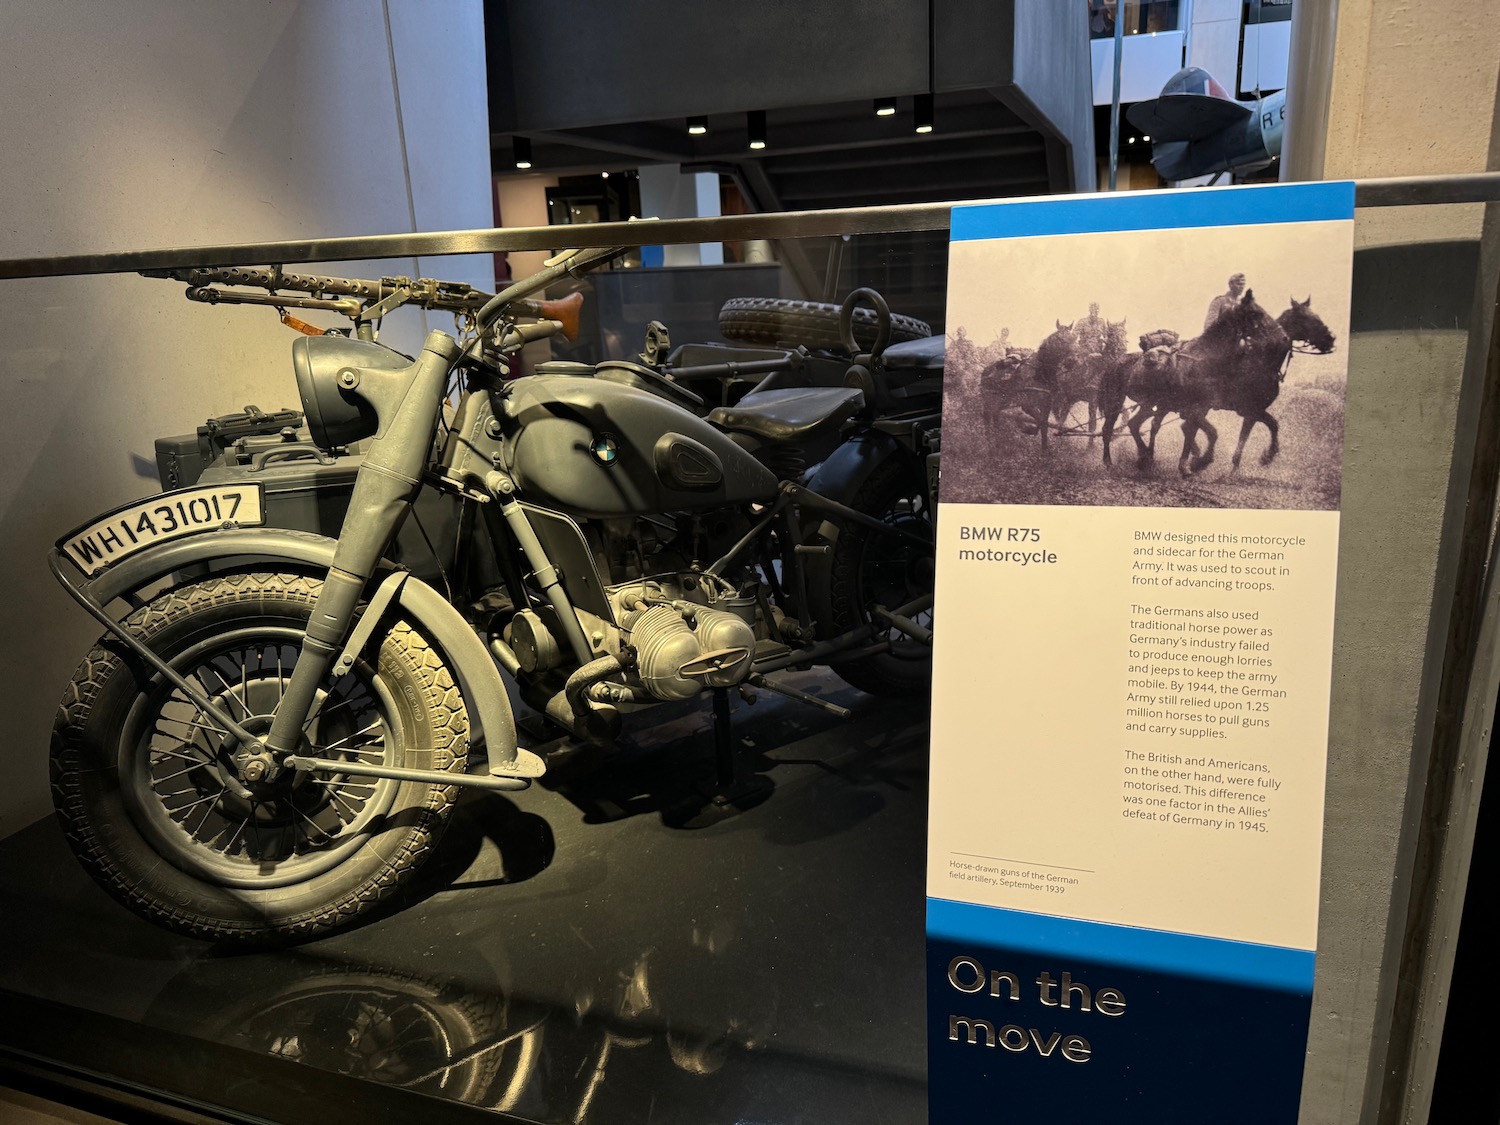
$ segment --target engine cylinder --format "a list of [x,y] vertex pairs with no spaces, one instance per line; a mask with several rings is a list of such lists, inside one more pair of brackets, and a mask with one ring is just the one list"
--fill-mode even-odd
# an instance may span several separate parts
[[[694,609],[695,630],[676,609],[660,605],[650,608],[636,620],[630,632],[637,656],[637,670],[643,685],[655,697],[667,700],[691,698],[706,688],[734,686],[748,674],[755,644],[753,629],[736,615],[704,607]],[[700,669],[688,675],[684,669],[707,654],[725,654],[725,661],[707,672]]]

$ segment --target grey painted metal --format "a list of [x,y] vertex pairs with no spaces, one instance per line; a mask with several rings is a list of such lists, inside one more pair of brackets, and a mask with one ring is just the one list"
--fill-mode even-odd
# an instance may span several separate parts
[[370,765],[359,763],[332,761],[304,755],[292,755],[285,760],[285,764],[301,771],[364,777],[373,777],[502,792],[523,791],[531,785],[530,779],[521,777],[461,774],[435,770]]
[[416,495],[436,426],[444,386],[459,349],[450,336],[433,330],[412,366],[400,372],[343,368],[356,382],[339,384],[351,395],[357,395],[374,407],[380,429],[367,450],[352,493],[334,557],[310,616],[300,654],[264,742],[269,751],[281,757],[295,752],[319,686],[346,639],[360,599]]
[[1356,207],[1379,207],[1500,202],[1500,172],[1426,176],[1394,177],[1356,181]]
[[594,655],[565,589],[559,573],[548,557],[520,504],[515,500],[515,488],[511,479],[498,471],[487,475],[485,485],[501,508],[504,517],[545,595],[549,599],[576,659],[582,664],[588,664]]
[[[472,716],[478,716],[492,774],[532,776],[529,752],[518,748],[516,730],[505,686],[487,650],[464,618],[440,593],[413,576],[403,582],[398,602],[422,632],[446,657]],[[90,596],[103,606],[176,571],[211,561],[266,560],[265,569],[288,563],[307,570],[325,570],[332,565],[337,540],[303,532],[266,528],[221,530],[176,540],[122,561],[87,584]]]
[[[748,239],[788,239],[849,234],[860,235],[948,229],[954,200],[934,203],[784,212],[720,217],[362,236],[9,259],[0,259],[0,279],[63,276],[211,266],[285,264],[587,247],[680,244]],[[1356,205],[1360,208],[1500,201],[1500,171],[1473,174],[1402,177],[1356,181]],[[995,201],[965,200],[963,205]]]

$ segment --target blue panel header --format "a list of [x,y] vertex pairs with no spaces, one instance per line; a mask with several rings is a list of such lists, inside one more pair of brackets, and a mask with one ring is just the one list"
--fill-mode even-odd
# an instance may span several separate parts
[[1308,951],[1023,912],[929,897],[927,901],[927,935],[957,943],[970,942],[1059,957],[1075,957],[1132,968],[1311,995],[1315,954]]
[[1335,181],[1140,192],[1107,193],[1020,200],[953,207],[950,236],[953,242],[1025,236],[1225,226],[1352,219],[1354,211],[1354,181]]

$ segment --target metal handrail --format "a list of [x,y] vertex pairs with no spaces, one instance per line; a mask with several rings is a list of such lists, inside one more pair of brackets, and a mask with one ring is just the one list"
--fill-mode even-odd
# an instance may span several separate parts
[[[952,207],[1000,200],[963,201],[765,213],[734,216],[378,235],[7,259],[0,259],[0,279],[47,277],[212,266],[306,263],[626,245],[660,245],[759,239],[783,239],[949,229]],[[1474,174],[1403,177],[1355,180],[1356,208],[1494,202],[1500,202],[1500,171]]]

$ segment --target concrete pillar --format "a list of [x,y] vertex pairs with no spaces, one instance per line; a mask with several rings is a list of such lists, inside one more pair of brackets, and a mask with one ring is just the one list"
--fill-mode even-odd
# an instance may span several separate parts
[[[720,215],[719,176],[715,173],[682,173],[680,164],[646,165],[639,169],[639,186],[642,216],[661,218],[713,217]],[[643,264],[673,266],[723,263],[723,243],[667,246],[660,248],[643,248]],[[647,250],[660,250],[660,258],[655,254]]]
[[[1344,504],[1319,952],[1302,1120],[1319,1123],[1425,1121],[1457,921],[1473,824],[1448,823],[1454,792],[1482,772],[1484,758],[1460,760],[1438,731],[1445,651],[1468,606],[1454,600],[1464,562],[1459,546],[1476,442],[1496,440],[1475,428],[1495,304],[1500,227],[1483,205],[1361,210],[1357,216],[1354,317],[1350,349]],[[1287,179],[1355,178],[1471,172],[1499,168],[1496,101],[1500,48],[1492,7],[1459,0],[1412,5],[1369,0],[1297,4],[1288,103]]]

